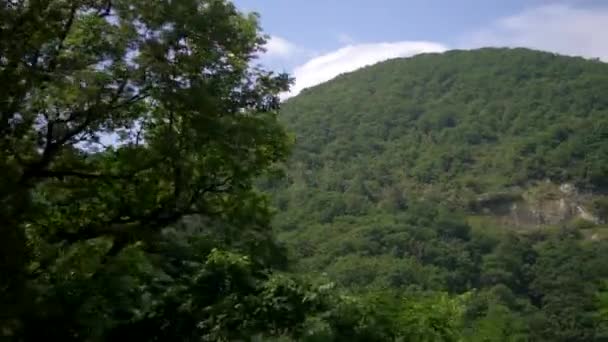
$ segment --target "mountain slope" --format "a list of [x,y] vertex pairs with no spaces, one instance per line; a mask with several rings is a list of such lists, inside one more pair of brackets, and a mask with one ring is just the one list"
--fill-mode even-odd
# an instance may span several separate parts
[[556,184],[571,183],[582,192],[606,192],[608,180],[608,64],[525,49],[500,49],[489,48],[471,51],[452,51],[441,54],[428,54],[406,59],[396,59],[362,69],[305,91],[285,104],[282,113],[284,122],[296,135],[296,146],[288,171],[288,179],[276,196],[287,217],[309,217],[321,211],[321,222],[345,214],[355,214],[378,208],[401,208],[409,197],[428,196],[464,208],[483,196],[523,191],[539,181],[550,180]]
[[281,118],[296,137],[294,152],[285,169],[287,176],[280,183],[264,184],[271,192],[277,208],[275,223],[299,273],[327,277],[350,290],[372,296],[388,291],[407,298],[422,298],[429,293],[448,293],[466,298],[462,332],[465,341],[584,341],[599,340],[608,335],[608,326],[597,319],[604,308],[598,298],[608,293],[608,269],[604,261],[608,254],[608,226],[601,223],[608,218],[608,64],[523,49],[484,49],[472,51],[455,51],[387,61],[340,77],[306,91],[285,103]]

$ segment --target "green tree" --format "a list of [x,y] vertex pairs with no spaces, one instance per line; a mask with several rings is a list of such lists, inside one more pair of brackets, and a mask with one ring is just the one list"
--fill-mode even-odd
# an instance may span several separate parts
[[[253,190],[252,180],[286,155],[289,145],[287,136],[277,121],[278,93],[287,89],[290,79],[252,66],[266,41],[259,28],[257,15],[240,13],[231,2],[220,0],[134,1],[112,0],[46,0],[42,1],[4,1],[0,6],[0,165],[3,174],[0,183],[0,308],[0,332],[11,335],[23,333],[65,339],[101,338],[111,329],[166,311],[172,297],[205,284],[208,277],[220,277],[226,281],[246,271],[261,282],[263,270],[281,260],[268,227],[270,215],[265,199]],[[166,228],[180,227],[185,217],[198,217],[204,220],[193,223],[202,235],[210,236],[205,248],[198,249],[196,234],[183,237],[181,244]],[[207,289],[204,308],[224,300],[237,288],[216,286]],[[192,326],[177,320],[156,327],[176,332],[177,325]],[[232,249],[250,261],[242,263],[240,257],[222,253],[221,248]]]
[[594,297],[597,288],[600,275],[590,269],[592,256],[578,244],[577,239],[566,235],[552,238],[538,246],[539,255],[534,267],[534,279],[530,286],[530,295],[535,299],[546,316],[538,322],[534,322],[537,328],[533,333],[539,338],[547,339],[555,341],[589,341],[595,338],[596,328],[593,316],[596,309],[596,301]]
[[475,325],[471,329],[470,335],[466,340],[471,341],[488,342],[493,341],[510,342],[529,341],[528,337],[526,323],[521,316],[513,312],[503,305],[492,303],[488,308],[485,316],[476,321]]
[[603,338],[608,338],[608,281],[604,280],[597,292],[596,297],[597,303],[596,322],[597,320],[598,331],[597,336]]

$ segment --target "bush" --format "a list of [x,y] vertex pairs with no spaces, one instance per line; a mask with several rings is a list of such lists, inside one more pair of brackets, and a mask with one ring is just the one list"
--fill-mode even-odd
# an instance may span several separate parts
[[577,218],[572,221],[571,226],[576,229],[587,229],[592,228],[597,225],[594,222],[587,220],[583,218]]

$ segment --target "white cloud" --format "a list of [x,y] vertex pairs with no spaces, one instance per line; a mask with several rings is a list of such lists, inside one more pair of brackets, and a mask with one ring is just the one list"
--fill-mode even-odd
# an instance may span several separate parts
[[599,58],[608,62],[608,7],[592,8],[576,8],[561,4],[542,6],[525,11],[517,15],[504,18],[489,28],[479,31],[464,39],[464,45],[468,48],[487,46],[498,46],[525,47],[555,52],[568,55],[582,56],[592,58]]
[[298,53],[299,49],[296,45],[283,38],[276,36],[271,36],[266,43],[265,47],[266,51],[264,54],[264,57],[271,58],[288,58]]
[[360,44],[354,45],[349,45],[334,51],[318,56],[295,68],[292,74],[296,79],[296,83],[288,94],[283,94],[282,98],[286,98],[297,95],[301,90],[327,81],[343,73],[353,71],[362,67],[380,62],[388,59],[400,57],[407,57],[422,53],[431,52],[441,52],[446,50],[445,46],[437,43],[420,41],[403,41],[401,42]]

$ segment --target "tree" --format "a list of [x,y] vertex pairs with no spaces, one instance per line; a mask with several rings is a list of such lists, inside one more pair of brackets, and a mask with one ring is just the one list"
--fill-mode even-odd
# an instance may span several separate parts
[[536,297],[539,301],[546,318],[538,323],[538,327],[534,333],[540,338],[556,341],[583,341],[594,340],[598,332],[594,316],[598,303],[594,297],[599,281],[596,277],[601,277],[601,273],[591,269],[593,259],[597,256],[582,248],[576,239],[568,236],[568,232],[563,232],[561,237],[549,240],[538,246],[539,256],[534,266],[534,279],[530,286],[530,295]]
[[597,322],[597,326],[598,336],[603,338],[608,337],[608,281],[604,280],[601,285],[596,294],[597,306],[597,310],[595,319]]
[[[213,237],[222,246],[234,246],[248,238],[257,241],[237,247],[246,255],[256,248],[252,264],[268,265],[267,260],[277,260],[268,227],[270,215],[265,200],[252,189],[252,180],[286,155],[289,146],[287,137],[276,119],[279,92],[287,89],[291,79],[286,74],[277,75],[251,65],[265,42],[255,15],[243,15],[227,0],[128,1],[124,0],[43,0],[39,1],[4,1],[0,6],[0,162],[2,173],[0,184],[0,283],[1,331],[17,334],[42,301],[53,307],[38,316],[54,313],[61,293],[91,294],[109,274],[121,274],[112,267],[125,267],[135,257],[139,266],[158,267],[158,262],[146,261],[150,254],[165,255],[166,228],[193,216],[205,218],[199,229],[221,232]],[[65,327],[63,334],[80,339],[79,322]],[[128,321],[135,314],[112,312]],[[141,271],[154,279],[155,272]],[[136,283],[145,281],[132,274]],[[169,260],[159,263],[167,268]]]

